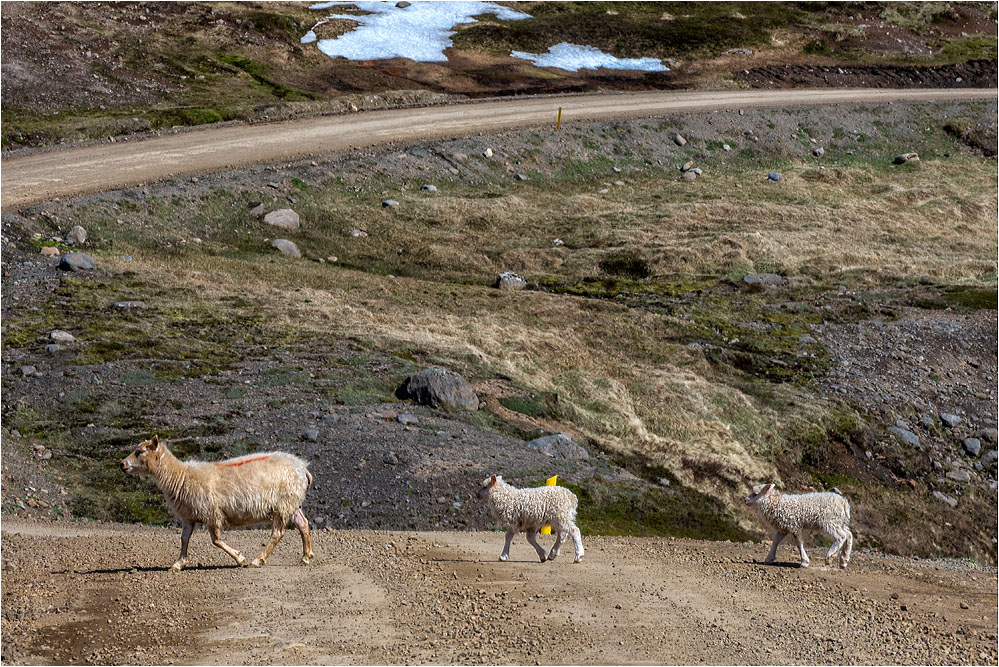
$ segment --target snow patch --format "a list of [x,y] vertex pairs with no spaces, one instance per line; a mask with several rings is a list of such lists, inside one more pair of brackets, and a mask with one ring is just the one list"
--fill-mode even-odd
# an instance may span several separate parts
[[[473,17],[486,14],[492,14],[503,20],[518,20],[532,18],[527,14],[515,11],[491,2],[467,1],[448,2],[428,1],[415,2],[401,9],[391,2],[358,0],[354,2],[325,2],[311,5],[310,9],[325,9],[336,6],[352,6],[368,14],[332,14],[327,19],[347,19],[361,24],[357,28],[334,39],[318,40],[318,49],[330,57],[342,57],[352,60],[374,60],[394,58],[404,58],[419,62],[447,62],[444,50],[451,46],[454,26],[475,22]],[[313,28],[301,39],[302,43],[311,43],[317,39]]]
[[660,59],[648,57],[644,58],[618,58],[590,46],[578,45],[563,42],[551,47],[547,53],[535,54],[519,51],[512,51],[511,56],[532,61],[537,67],[552,67],[574,72],[580,69],[598,69],[637,70],[653,72],[669,71],[669,68],[662,64]]

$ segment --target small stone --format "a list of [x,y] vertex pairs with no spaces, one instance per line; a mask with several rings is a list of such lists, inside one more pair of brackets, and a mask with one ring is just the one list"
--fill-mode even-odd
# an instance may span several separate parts
[[518,174],[515,174],[514,178],[519,181],[527,181],[528,179],[529,178],[525,175],[520,173],[516,173]]
[[340,419],[339,415],[333,414],[327,414],[322,416],[320,420],[323,425],[331,425],[337,423]]
[[395,418],[399,423],[405,425],[414,425],[419,423],[418,417],[408,413],[401,413]]
[[87,238],[87,232],[81,225],[75,225],[66,236],[66,241],[72,245],[78,246],[84,244]]
[[553,246],[557,247],[561,247],[565,245],[565,242],[561,239],[556,237],[553,241]]
[[771,171],[773,172],[769,172],[767,177],[769,181],[777,182],[781,180],[782,176],[779,172],[775,172]]
[[61,330],[54,330],[49,334],[49,339],[57,343],[65,343],[67,344],[75,342],[75,338],[68,332]]
[[991,466],[996,464],[999,460],[999,453],[996,449],[992,449],[987,451],[981,458],[981,464],[985,467]]
[[293,209],[278,209],[265,215],[263,220],[266,224],[290,231],[298,231],[300,228],[300,217]]
[[33,366],[29,365],[25,365],[20,368],[20,371],[23,376],[33,376],[38,373],[37,369]]
[[61,257],[59,265],[60,269],[68,271],[95,270],[97,267],[96,261],[89,254],[75,252],[71,252]]
[[456,509],[460,509],[462,506],[462,504],[460,502],[456,501],[452,503],[452,508]]
[[920,418],[920,422],[925,426],[929,428],[936,426],[937,422],[932,416],[927,414],[923,414]]
[[399,460],[396,454],[391,451],[387,451],[383,456],[383,462],[389,465],[398,465]]
[[405,0],[401,0],[395,4],[396,7],[402,9],[409,7],[411,3]]
[[587,450],[571,439],[570,435],[563,433],[533,439],[526,444],[527,448],[536,450],[550,457],[569,460],[587,459],[589,456]]
[[818,147],[814,149],[813,149],[812,153],[814,157],[819,158],[823,157],[825,152],[823,147]]
[[271,243],[272,247],[276,248],[282,253],[289,256],[300,258],[302,255],[300,250],[294,242],[286,239],[274,239]]
[[967,438],[962,442],[965,452],[970,456],[975,457],[979,456],[981,449],[981,441],[976,438]]
[[121,301],[114,304],[116,308],[124,310],[133,309],[146,309],[146,304],[142,301],[133,300],[131,301]]
[[702,169],[695,167],[690,170],[690,171],[698,176],[702,175],[703,173]]
[[437,190],[436,186],[430,184],[426,184],[420,187],[422,191],[432,192],[436,192]]
[[40,249],[40,253],[42,256],[53,257],[57,257],[61,254],[58,248],[53,246],[45,246]]
[[899,595],[897,593],[893,593],[890,595],[891,599],[895,600],[899,599]]
[[508,272],[498,274],[494,287],[503,290],[524,290],[527,286],[527,281],[521,276],[515,273]]
[[272,188],[275,189],[280,189],[281,185],[279,182],[273,182],[267,182],[267,186]]
[[319,430],[312,428],[308,428],[303,430],[300,436],[301,439],[305,441],[314,442],[318,441],[319,437]]
[[692,171],[687,171],[682,174],[682,179],[690,182],[695,181],[697,177],[697,173]]
[[961,469],[956,469],[949,471],[946,475],[947,478],[959,483],[966,483],[970,481],[970,474],[967,470]]
[[263,215],[266,209],[263,203],[258,203],[250,208],[250,214],[258,217]]
[[963,421],[960,417],[952,414],[946,413],[941,413],[939,416],[941,421],[949,428],[954,428],[959,425]]
[[965,610],[969,609],[969,605],[966,602],[962,601],[958,604],[960,608]]
[[45,350],[50,354],[55,354],[65,349],[63,345],[53,343],[46,345]]
[[724,151],[731,151],[731,147],[728,143],[722,145],[722,147]]
[[382,208],[397,207],[400,205],[398,201],[389,199],[381,201]]
[[917,153],[913,152],[905,153],[896,156],[893,161],[893,164],[898,165],[905,164],[909,162],[914,162],[919,161],[919,157]]
[[920,442],[918,436],[906,429],[898,427],[890,427],[888,430],[904,442],[918,449],[921,448]]
[[484,157],[489,158],[491,158],[494,154],[492,149],[487,147],[483,153]]
[[369,235],[367,231],[357,228],[353,228],[349,230],[348,234],[353,237],[363,238],[364,237],[368,237]]
[[744,275],[743,282],[748,285],[759,285],[767,287],[772,286],[780,286],[786,284],[786,279],[778,274],[768,273],[757,273]]
[[686,172],[693,168],[694,164],[693,160],[685,162],[681,167],[681,172]]
[[987,442],[991,444],[996,444],[999,433],[996,428],[986,428],[979,433],[979,437]]
[[678,133],[674,135],[673,139],[676,145],[681,147],[687,144],[687,140],[680,134]]

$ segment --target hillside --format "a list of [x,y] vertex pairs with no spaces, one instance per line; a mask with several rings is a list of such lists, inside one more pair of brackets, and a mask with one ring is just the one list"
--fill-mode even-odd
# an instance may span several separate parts
[[[315,25],[332,10],[311,10],[306,4],[274,2],[218,3],[40,3],[12,2],[3,5],[2,138],[4,151],[156,132],[173,127],[230,121],[264,121],[300,115],[338,113],[392,106],[437,104],[464,98],[605,90],[822,86],[853,87],[996,86],[996,12],[992,3],[561,3],[509,2],[502,5],[532,16],[525,20],[502,20],[486,14],[458,27],[444,62],[417,62],[400,58],[365,60],[332,59],[301,39],[314,27],[319,40],[335,38],[358,28],[356,20],[338,19]],[[670,71],[582,70],[575,72],[535,65],[510,55],[515,51],[542,53],[561,42],[591,46],[618,57],[660,58]]]

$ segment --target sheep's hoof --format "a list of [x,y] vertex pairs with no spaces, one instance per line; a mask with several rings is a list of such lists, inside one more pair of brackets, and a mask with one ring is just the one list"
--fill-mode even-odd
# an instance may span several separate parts
[[250,562],[249,567],[257,568],[261,567],[264,563],[265,562],[260,559],[254,559],[254,560]]
[[549,554],[547,558],[548,561],[553,561],[557,558],[557,554]]
[[576,564],[581,563],[583,559],[583,556],[581,555],[575,558],[573,562]]
[[810,561],[802,561],[800,565],[800,568],[808,568],[810,564]]
[[172,572],[179,572],[187,562],[184,561],[177,561],[168,569]]
[[246,566],[246,558],[242,555],[241,554],[236,557],[237,566],[242,567]]
[[504,562],[508,560],[509,556],[506,554],[501,554],[498,559],[499,561],[503,561]]
[[840,568],[843,569],[844,569],[848,566],[848,562],[841,562],[840,564]]
[[303,556],[300,562],[301,565],[308,565],[313,557],[314,557],[314,554],[310,554],[306,556]]

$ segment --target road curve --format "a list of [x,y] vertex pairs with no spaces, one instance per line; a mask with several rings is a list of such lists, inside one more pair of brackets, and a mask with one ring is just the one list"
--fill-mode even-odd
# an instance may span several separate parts
[[584,120],[640,117],[699,110],[762,107],[795,107],[828,104],[874,104],[892,101],[959,101],[997,98],[995,89],[819,89],[813,90],[648,92],[512,99],[424,108],[376,111],[340,116],[312,117],[277,123],[200,128],[192,131],[112,144],[97,144],[9,157],[2,159],[2,209],[17,209],[49,199],[105,191],[172,178],[280,161],[393,142],[412,142],[548,124],[554,126],[557,107],[563,107],[563,124]]

